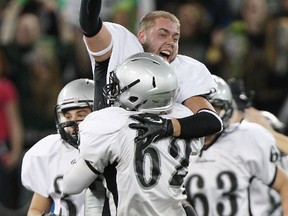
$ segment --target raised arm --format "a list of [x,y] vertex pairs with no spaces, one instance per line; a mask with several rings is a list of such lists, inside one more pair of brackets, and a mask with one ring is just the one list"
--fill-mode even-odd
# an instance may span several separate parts
[[101,62],[107,59],[111,56],[112,48],[112,38],[110,33],[107,28],[103,24],[101,19],[99,16],[101,10],[101,6],[102,0],[81,0],[80,14],[79,19],[81,28],[84,36],[84,41],[85,41],[88,53],[92,55],[97,62]]

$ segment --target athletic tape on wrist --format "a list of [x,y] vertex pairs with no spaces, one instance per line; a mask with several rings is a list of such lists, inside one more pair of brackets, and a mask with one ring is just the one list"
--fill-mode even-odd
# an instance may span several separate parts
[[108,47],[105,48],[105,49],[98,52],[94,52],[90,50],[86,42],[85,38],[84,37],[84,42],[86,46],[87,50],[90,55],[94,57],[98,57],[103,55],[107,53],[111,48],[112,50],[113,44],[113,43],[112,39]]

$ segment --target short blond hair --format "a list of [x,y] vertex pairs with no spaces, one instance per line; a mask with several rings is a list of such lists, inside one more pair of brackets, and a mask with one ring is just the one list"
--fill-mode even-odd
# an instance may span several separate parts
[[180,28],[180,22],[178,18],[173,14],[169,12],[161,10],[156,10],[158,11],[153,11],[148,13],[143,17],[142,18],[140,22],[139,26],[141,30],[147,30],[153,25],[155,20],[158,18],[164,18],[169,19],[174,23]]

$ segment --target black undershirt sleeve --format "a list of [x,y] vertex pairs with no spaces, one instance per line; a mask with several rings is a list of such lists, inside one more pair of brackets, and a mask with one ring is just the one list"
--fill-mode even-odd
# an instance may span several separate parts
[[213,111],[204,109],[191,116],[185,117],[186,118],[176,119],[179,121],[181,128],[181,133],[179,137],[185,139],[198,138],[218,133],[222,131],[223,126],[221,118],[214,112]]
[[105,85],[106,85],[106,81],[108,66],[110,59],[109,57],[107,60],[100,62],[96,62],[95,60],[95,67],[93,73],[94,82],[95,86],[94,99],[94,110],[99,110],[103,108],[107,107],[107,103],[105,98],[103,95],[102,90]]
[[[94,99],[94,110],[99,110],[103,108],[108,107],[105,97],[104,98],[102,90],[106,83],[106,79],[108,71],[108,66],[110,59],[109,57],[107,60],[100,62],[96,62],[95,60],[95,66],[93,74],[95,86]],[[116,180],[116,176],[117,172],[115,164],[109,164],[109,165],[105,167],[103,174],[106,180],[107,186],[107,187],[112,194],[116,207],[118,204],[118,192]],[[107,216],[111,214],[110,213],[108,209],[109,207],[108,201],[106,198],[104,205],[103,211],[103,215]]]

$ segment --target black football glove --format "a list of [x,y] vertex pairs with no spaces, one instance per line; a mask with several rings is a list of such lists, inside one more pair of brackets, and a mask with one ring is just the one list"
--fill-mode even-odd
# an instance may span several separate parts
[[154,114],[142,113],[144,114],[131,115],[130,118],[131,118],[139,122],[140,123],[133,123],[129,124],[130,129],[135,129],[138,131],[138,135],[135,138],[135,142],[137,143],[144,140],[146,138],[152,142],[155,142],[160,139],[164,137],[172,136],[173,134],[173,128],[172,121],[168,119],[163,118],[158,115]]

